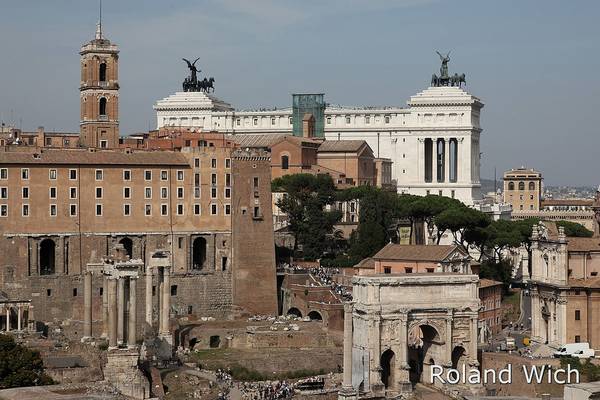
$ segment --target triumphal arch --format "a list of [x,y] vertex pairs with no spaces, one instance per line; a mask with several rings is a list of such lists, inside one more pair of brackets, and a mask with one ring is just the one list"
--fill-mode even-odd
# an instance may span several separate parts
[[[351,351],[351,382],[345,382],[346,393],[355,392],[347,398],[367,397],[381,397],[392,398],[401,393],[410,392],[414,383],[420,382],[431,383],[431,370],[433,366],[441,366],[444,370],[477,368],[477,328],[479,304],[478,293],[478,279],[476,275],[457,273],[425,273],[421,274],[410,274],[359,276],[353,278],[353,303],[351,312],[346,309],[346,316],[351,317],[352,323],[345,326],[345,343],[353,343],[345,347],[345,353]],[[350,378],[350,371],[346,371],[346,381]],[[345,354],[345,360],[350,361],[350,354]]]

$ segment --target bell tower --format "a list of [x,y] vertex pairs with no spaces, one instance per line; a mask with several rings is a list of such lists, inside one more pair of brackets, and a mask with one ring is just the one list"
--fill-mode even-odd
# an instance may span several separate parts
[[119,95],[118,72],[118,47],[103,36],[101,19],[97,26],[95,38],[82,46],[80,53],[81,57],[81,72],[80,95],[81,112],[80,127],[80,145],[84,147],[115,148],[119,146],[119,126],[118,111]]

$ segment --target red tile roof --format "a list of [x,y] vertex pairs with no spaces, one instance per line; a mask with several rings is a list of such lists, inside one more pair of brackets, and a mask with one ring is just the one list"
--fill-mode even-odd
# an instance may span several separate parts
[[450,254],[456,250],[461,250],[455,245],[408,245],[392,244],[390,243],[373,256],[373,259],[398,260],[427,261],[433,261],[440,262],[446,259]]

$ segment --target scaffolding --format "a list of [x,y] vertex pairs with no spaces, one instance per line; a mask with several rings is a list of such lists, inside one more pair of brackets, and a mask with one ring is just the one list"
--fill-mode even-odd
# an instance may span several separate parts
[[324,137],[324,114],[325,110],[324,93],[319,94],[293,94],[292,119],[293,131],[293,135],[301,137],[303,134],[303,129],[302,122],[305,114],[310,113],[314,117],[315,123],[314,137]]

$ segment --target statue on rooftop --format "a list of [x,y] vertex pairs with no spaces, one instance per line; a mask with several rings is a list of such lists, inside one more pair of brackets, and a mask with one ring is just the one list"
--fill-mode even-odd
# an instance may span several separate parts
[[442,64],[440,68],[440,78],[444,78],[448,77],[448,62],[450,61],[450,57],[449,56],[450,52],[448,52],[445,56],[443,55],[438,51],[435,52],[439,55]]

